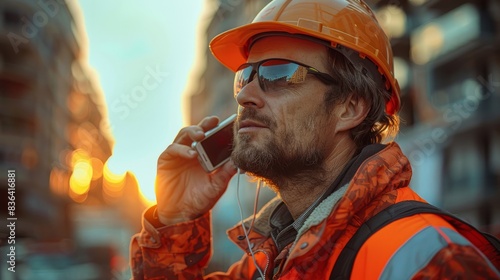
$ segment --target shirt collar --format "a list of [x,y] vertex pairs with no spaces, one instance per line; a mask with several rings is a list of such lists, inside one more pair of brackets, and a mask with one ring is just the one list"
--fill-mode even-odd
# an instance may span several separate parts
[[279,251],[295,240],[297,233],[314,209],[326,198],[342,186],[349,183],[358,169],[365,160],[383,149],[386,145],[378,144],[373,144],[365,147],[347,163],[343,170],[330,186],[324,193],[295,220],[283,201],[273,211],[269,219],[269,223],[271,227],[271,235]]

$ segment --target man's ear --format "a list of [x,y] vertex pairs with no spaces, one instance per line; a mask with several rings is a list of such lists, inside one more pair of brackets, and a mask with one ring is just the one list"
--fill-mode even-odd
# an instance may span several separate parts
[[336,106],[337,111],[336,113],[337,119],[336,132],[348,131],[357,126],[365,119],[369,111],[369,108],[367,103],[364,99],[360,98],[356,98],[351,95],[345,100],[346,101]]

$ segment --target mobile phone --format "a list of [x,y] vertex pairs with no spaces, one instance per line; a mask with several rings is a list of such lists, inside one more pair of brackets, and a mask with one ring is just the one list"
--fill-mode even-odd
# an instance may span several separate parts
[[233,125],[236,118],[236,113],[228,118],[219,123],[217,127],[205,133],[205,138],[198,142],[193,142],[192,147],[198,152],[198,159],[203,168],[208,172],[211,172],[221,166],[229,160],[233,146]]

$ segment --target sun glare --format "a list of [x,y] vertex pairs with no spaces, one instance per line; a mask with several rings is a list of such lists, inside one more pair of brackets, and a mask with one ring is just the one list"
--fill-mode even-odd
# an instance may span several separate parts
[[[105,186],[102,191],[109,197],[121,195],[128,173],[138,180],[141,199],[149,205],[155,201],[154,183],[156,174],[156,162],[159,155],[172,141],[183,124],[182,97],[186,90],[193,67],[199,42],[197,26],[206,4],[203,0],[189,1],[170,1],[152,0],[140,5],[132,2],[107,1],[96,4],[92,1],[80,1],[85,17],[85,24],[89,46],[88,53],[88,63],[98,74],[100,84],[105,95],[110,126],[114,139],[113,155],[104,163],[91,160],[90,166],[94,170],[93,178],[103,176]],[[109,14],[107,10],[119,7],[119,12]],[[75,191],[83,192],[83,188],[78,188],[75,182]],[[59,179],[54,173],[54,180]]]

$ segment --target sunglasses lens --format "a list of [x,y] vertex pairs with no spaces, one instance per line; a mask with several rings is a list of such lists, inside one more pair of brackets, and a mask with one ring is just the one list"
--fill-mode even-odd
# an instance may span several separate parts
[[285,60],[268,60],[261,64],[259,68],[259,79],[264,91],[282,88],[292,84],[298,84],[303,83],[306,77],[307,73],[307,68],[295,63]]
[[235,73],[234,86],[233,91],[235,96],[240,92],[242,88],[248,84],[250,80],[252,72],[252,66],[250,65],[242,65],[239,70]]
[[282,59],[270,59],[254,64],[244,64],[235,72],[234,86],[233,90],[235,96],[250,82],[253,80],[253,76],[255,73],[253,65],[258,65],[258,78],[260,87],[263,91],[274,90],[285,88],[290,85],[299,84],[304,82],[308,73],[308,68],[291,61]]

